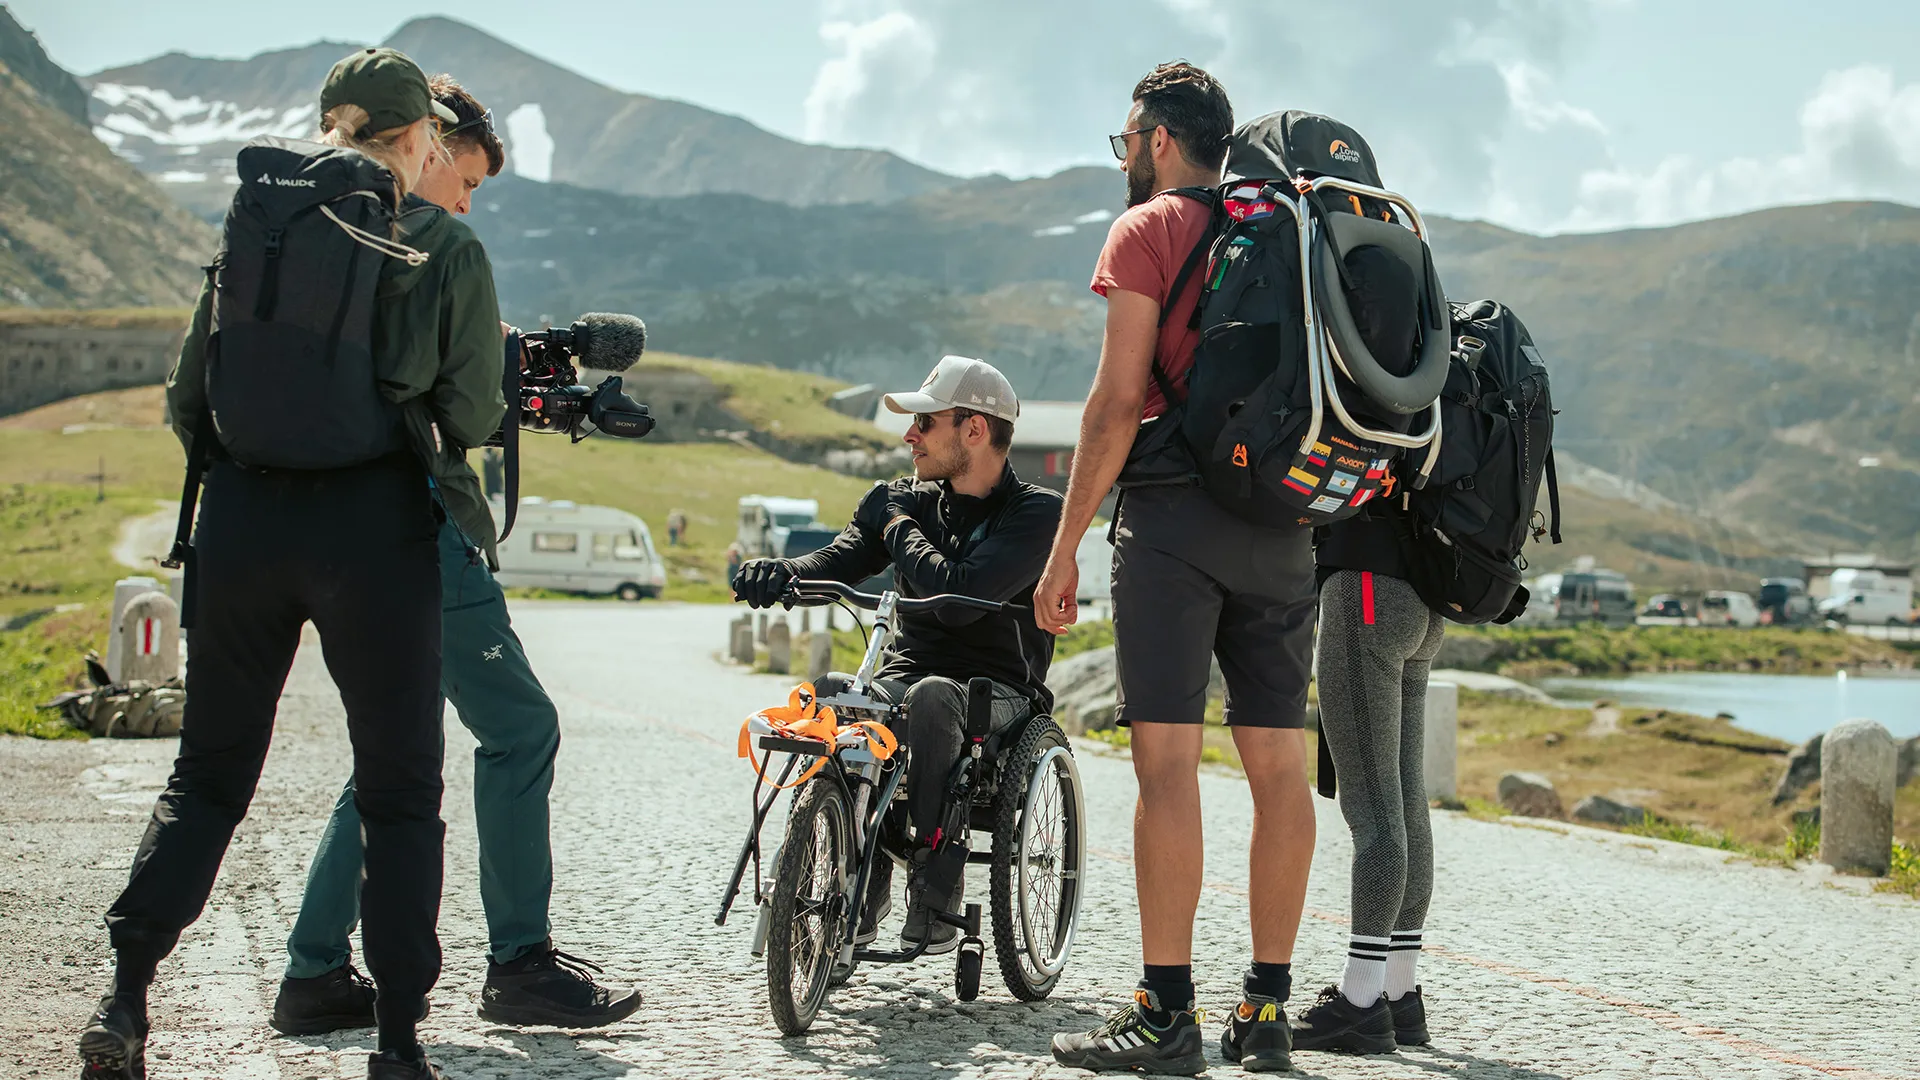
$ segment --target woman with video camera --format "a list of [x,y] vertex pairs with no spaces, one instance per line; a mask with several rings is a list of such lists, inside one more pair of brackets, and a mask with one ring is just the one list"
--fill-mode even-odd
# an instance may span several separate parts
[[[188,565],[189,691],[177,762],[135,857],[130,882],[105,916],[117,957],[113,988],[80,1038],[86,1077],[144,1077],[148,985],[183,929],[200,915],[234,830],[247,811],[268,749],[277,704],[307,621],[313,622],[346,710],[366,852],[362,905],[366,960],[377,987],[378,1042],[370,1078],[437,1078],[415,1035],[441,962],[436,925],[442,878],[441,600],[433,474],[495,431],[503,414],[501,341],[491,267],[468,226],[409,192],[431,154],[444,154],[437,125],[454,121],[411,59],[391,49],[363,49],[333,67],[320,96],[320,143],[263,137],[239,153],[239,189],[166,396],[176,432],[189,451],[189,478],[176,557]],[[206,496],[192,547],[183,542],[202,465]]]

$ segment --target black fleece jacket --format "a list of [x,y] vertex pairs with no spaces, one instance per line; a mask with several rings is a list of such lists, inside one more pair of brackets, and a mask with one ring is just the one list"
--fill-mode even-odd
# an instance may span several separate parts
[[[1045,565],[1061,514],[1062,498],[1051,490],[1020,482],[1009,465],[985,499],[954,493],[946,482],[919,482],[909,477],[873,485],[844,531],[827,547],[791,561],[798,577],[856,583],[892,565],[901,597],[924,597],[950,593],[1003,602],[1029,603]],[[1029,691],[1040,710],[1051,710],[1052,700],[1045,683],[1053,648],[1053,636],[1038,628],[1031,613],[1005,616],[955,608],[932,614],[902,615],[899,634],[880,674],[908,680],[940,675],[962,682],[981,675]],[[889,499],[903,508],[888,513]]]

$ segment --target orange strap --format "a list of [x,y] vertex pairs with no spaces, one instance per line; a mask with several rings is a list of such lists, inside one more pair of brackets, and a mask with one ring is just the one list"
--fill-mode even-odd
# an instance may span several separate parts
[[897,748],[897,737],[883,724],[867,720],[842,727],[832,707],[820,705],[812,683],[801,683],[791,691],[786,705],[761,710],[743,723],[738,739],[737,756],[748,760],[764,784],[782,789],[798,786],[817,774],[825,765],[826,756],[820,756],[795,779],[785,785],[769,781],[754,752],[751,725],[754,718],[762,719],[778,736],[825,742],[830,755],[837,746],[837,739],[842,732],[857,730],[864,736],[868,750],[879,760],[888,760]]

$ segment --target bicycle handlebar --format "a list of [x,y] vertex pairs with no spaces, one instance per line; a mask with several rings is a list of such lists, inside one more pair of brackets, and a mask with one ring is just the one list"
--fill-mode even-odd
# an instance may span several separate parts
[[[782,601],[802,606],[816,606],[830,603],[836,597],[869,610],[877,609],[883,596],[860,592],[841,582],[826,580],[800,579],[790,582]],[[1023,605],[990,601],[956,594],[943,594],[924,598],[897,597],[896,609],[902,613],[929,612],[948,607],[965,607],[995,614],[1031,615],[1031,608]]]

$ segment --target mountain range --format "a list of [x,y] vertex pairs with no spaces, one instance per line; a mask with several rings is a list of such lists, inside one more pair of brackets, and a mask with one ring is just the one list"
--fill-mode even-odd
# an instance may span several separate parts
[[[991,357],[1030,398],[1079,398],[1091,381],[1105,306],[1086,288],[1091,266],[1125,190],[1117,169],[1089,167],[1031,180],[944,177],[885,152],[806,146],[690,104],[614,91],[448,18],[408,22],[388,40],[434,70],[452,70],[497,111],[514,165],[479,191],[471,221],[492,255],[507,318],[526,324],[601,308],[641,313],[664,348],[863,380],[912,384],[942,352]],[[1781,550],[1864,549],[1895,557],[1920,556],[1920,209],[1857,203],[1785,208],[1669,228],[1541,238],[1475,222],[1430,217],[1437,265],[1452,297],[1499,296],[1524,317],[1553,369],[1559,443],[1581,460],[1661,493],[1699,514],[1761,529]],[[173,54],[85,78],[94,133],[178,200],[211,218],[226,204],[231,150],[254,133],[312,130],[314,92],[327,68],[353,46],[334,41],[228,62]],[[1671,536],[1656,543],[1678,551],[1694,541]]]
[[87,132],[87,92],[48,58],[38,41],[0,7],[0,254],[0,304],[23,306],[179,306],[190,302],[215,239],[214,231],[164,194]]

